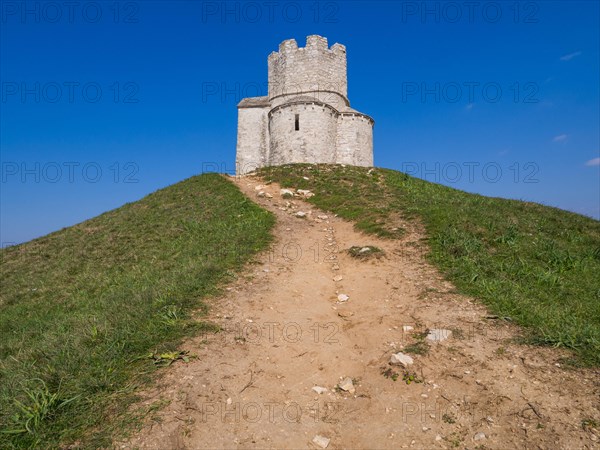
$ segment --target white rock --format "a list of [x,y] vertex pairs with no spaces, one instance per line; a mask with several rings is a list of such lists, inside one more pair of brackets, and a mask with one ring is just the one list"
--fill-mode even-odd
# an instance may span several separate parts
[[364,247],[359,250],[359,253],[366,253],[371,251],[371,248],[369,247]]
[[339,294],[337,298],[338,298],[338,301],[343,302],[344,302],[348,301],[349,297],[348,295],[344,294]]
[[226,402],[228,404],[226,405],[231,405],[232,403],[232,399],[230,398],[228,398]]
[[483,432],[479,432],[474,435],[473,440],[476,441],[484,440],[488,437]]
[[438,342],[443,341],[447,339],[451,336],[452,332],[451,330],[443,329],[430,329],[428,334],[426,338],[428,340]]
[[351,394],[355,393],[355,388],[353,384],[352,380],[350,377],[346,377],[343,381],[338,384],[338,387],[343,390],[351,393]]
[[390,364],[397,365],[401,365],[404,367],[406,367],[413,364],[414,362],[412,357],[401,352],[395,354],[393,354],[390,359]]
[[258,185],[254,187],[256,191],[261,191],[265,189],[268,186],[264,185]]
[[323,387],[317,386],[315,386],[311,389],[314,391],[318,394],[322,394],[328,391],[328,389]]
[[313,439],[312,442],[319,447],[324,449],[327,448],[330,442],[330,439],[326,437],[320,435],[316,435]]
[[342,280],[344,278],[340,275],[336,275],[338,276],[333,277],[333,281],[338,282]]
[[328,218],[328,216],[326,215],[318,215],[317,218],[323,220],[327,220]]
[[315,194],[308,190],[298,189],[296,192],[300,195],[301,195],[306,198],[309,198],[315,195]]
[[265,193],[265,197],[268,198],[273,198],[273,195],[269,193]]
[[309,180],[309,178],[305,176],[301,177],[305,180]]
[[305,218],[307,214],[306,213],[302,211],[299,211],[295,213],[295,216],[299,218]]
[[438,435],[436,435],[435,440],[437,441],[441,441],[442,439],[442,435],[441,437],[438,433]]
[[403,332],[407,333],[413,330],[414,328],[412,326],[408,325],[405,325],[401,328],[403,328]]
[[294,192],[292,190],[288,189],[281,189],[280,192],[280,194],[282,197],[287,195],[288,196],[293,196],[294,194]]

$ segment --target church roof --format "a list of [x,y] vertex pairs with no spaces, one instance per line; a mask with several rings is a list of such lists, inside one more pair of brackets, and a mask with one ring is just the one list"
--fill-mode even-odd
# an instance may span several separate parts
[[285,101],[285,103],[302,102],[316,102],[323,103],[314,97],[305,95],[301,95]]
[[238,108],[259,107],[263,107],[271,105],[267,96],[262,96],[260,97],[253,97],[245,98],[238,103]]

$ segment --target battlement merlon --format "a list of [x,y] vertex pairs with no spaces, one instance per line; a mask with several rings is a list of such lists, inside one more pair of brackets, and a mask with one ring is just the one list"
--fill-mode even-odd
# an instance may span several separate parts
[[289,39],[282,42],[279,45],[278,51],[273,51],[268,57],[269,60],[281,56],[286,56],[298,51],[304,51],[308,50],[320,52],[331,52],[337,55],[343,56],[345,59],[346,51],[346,46],[337,42],[330,47],[328,47],[328,38],[317,35],[311,35],[306,38],[306,47],[299,47],[295,39]]
[[296,40],[294,39],[288,39],[290,40],[286,40],[279,44],[279,53],[283,54],[290,53],[296,50],[298,50],[298,46]]

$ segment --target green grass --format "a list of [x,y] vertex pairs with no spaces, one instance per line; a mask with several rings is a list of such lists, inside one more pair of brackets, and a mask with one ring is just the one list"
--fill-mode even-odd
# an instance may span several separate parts
[[319,165],[289,165],[263,169],[259,174],[286,187],[308,189],[317,194],[308,201],[319,207],[356,222],[358,229],[387,238],[399,237],[403,232],[397,218],[416,220],[425,226],[430,259],[461,292],[479,298],[496,314],[509,317],[524,328],[526,342],[567,348],[573,351],[572,364],[600,367],[600,221],[562,210],[533,203],[489,197],[468,193],[418,179],[393,170]]
[[269,245],[274,217],[245,198],[235,186],[219,175],[211,174],[191,178],[85,222],[24,244],[1,250],[0,338],[0,448],[55,447],[76,443],[83,447],[110,447],[114,433],[122,431],[135,418],[128,411],[138,387],[152,380],[159,368],[174,362],[182,365],[187,356],[179,347],[182,338],[202,332],[216,332],[215,326],[197,319],[207,310],[206,298],[218,294],[220,288],[254,253]]

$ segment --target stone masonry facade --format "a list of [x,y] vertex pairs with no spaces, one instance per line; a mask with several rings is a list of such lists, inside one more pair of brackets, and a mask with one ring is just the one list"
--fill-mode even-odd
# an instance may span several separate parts
[[347,63],[345,46],[337,43],[329,48],[327,38],[313,35],[307,37],[306,47],[300,49],[294,39],[284,41],[279,46],[279,51],[271,53],[268,58],[268,96],[245,98],[238,105],[238,124],[236,170],[239,175],[251,172],[257,168],[292,163],[323,163],[373,166],[373,128],[374,122],[372,118],[351,108],[347,95]]

